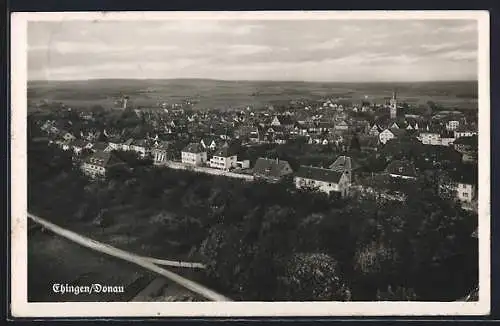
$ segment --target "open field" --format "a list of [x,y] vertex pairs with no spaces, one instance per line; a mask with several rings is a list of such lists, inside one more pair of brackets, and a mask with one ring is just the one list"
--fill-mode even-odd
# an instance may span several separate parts
[[468,81],[446,82],[384,83],[323,83],[301,82],[245,81],[226,81],[202,79],[140,80],[111,79],[105,80],[71,81],[28,81],[28,100],[33,103],[48,102],[61,102],[72,107],[85,108],[100,105],[106,108],[116,107],[115,101],[123,95],[130,96],[130,106],[155,106],[159,103],[166,102],[170,104],[179,103],[189,100],[193,103],[195,108],[214,108],[225,109],[251,106],[259,108],[272,104],[284,104],[294,100],[316,101],[326,97],[337,98],[358,102],[365,99],[377,103],[384,103],[392,94],[393,89],[397,89],[400,100],[412,105],[425,105],[429,100],[445,108],[477,109],[477,82]]

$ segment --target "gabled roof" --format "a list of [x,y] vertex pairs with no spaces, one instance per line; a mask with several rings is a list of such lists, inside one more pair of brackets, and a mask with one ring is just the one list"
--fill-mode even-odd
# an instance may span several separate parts
[[281,125],[293,125],[294,123],[294,122],[291,116],[287,115],[279,115],[281,116],[276,116],[276,117]]
[[76,140],[72,142],[72,146],[74,147],[78,147],[82,148],[85,147],[88,143],[87,141],[80,139],[76,139]]
[[393,132],[395,136],[399,137],[404,135],[408,132],[404,129],[391,129],[391,132]]
[[185,147],[182,151],[182,152],[193,153],[201,153],[205,152],[205,151],[201,144],[197,143],[191,143]]
[[93,145],[93,149],[97,151],[104,151],[108,146],[109,145],[103,142],[98,142]]
[[84,162],[90,164],[96,165],[102,167],[108,167],[112,165],[123,163],[122,161],[121,161],[114,155],[110,152],[97,151],[91,155],[86,158]]
[[233,149],[228,146],[224,146],[218,150],[214,155],[215,156],[224,157],[228,158],[227,157],[235,156],[236,154],[237,153]]
[[461,137],[456,140],[455,140],[454,144],[457,145],[461,145],[478,146],[478,136],[476,135],[473,136]]
[[297,172],[296,177],[304,178],[312,180],[322,181],[326,182],[337,183],[339,182],[343,174],[342,172],[339,172],[328,169],[320,168],[315,167],[301,166]]
[[205,146],[211,146],[212,142],[215,142],[216,146],[218,143],[218,139],[216,137],[206,136],[201,139],[201,140]]
[[468,166],[464,165],[463,167],[457,170],[449,172],[449,175],[451,179],[455,182],[465,184],[475,185],[478,181],[477,176],[478,178],[478,169],[477,165],[472,165]]
[[[254,174],[262,175],[266,177],[270,177],[279,178],[291,172],[291,167],[288,162],[289,161],[275,159],[277,160],[263,158],[259,158],[256,162],[254,169]],[[286,168],[290,169],[290,172],[285,172]]]
[[352,157],[344,156],[342,155],[337,158],[329,167],[329,169],[333,170],[338,172],[351,171],[359,167],[351,158]]
[[123,145],[131,145],[134,141],[134,139],[132,138],[128,138],[130,139],[126,139],[128,140],[124,142]]
[[131,144],[131,145],[141,147],[146,147],[147,143],[148,142],[144,139],[137,139],[139,140],[134,140]]
[[387,173],[397,175],[411,177],[417,177],[416,170],[413,164],[409,162],[398,160],[397,160],[390,162],[386,169]]

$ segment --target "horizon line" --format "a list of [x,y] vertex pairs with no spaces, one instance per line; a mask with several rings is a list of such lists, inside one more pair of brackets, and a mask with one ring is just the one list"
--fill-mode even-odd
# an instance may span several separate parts
[[313,83],[342,83],[346,84],[361,83],[371,84],[376,83],[429,83],[436,82],[434,83],[455,82],[479,82],[479,79],[465,79],[443,80],[404,80],[396,81],[398,80],[391,81],[387,80],[375,81],[353,81],[323,80],[314,81],[310,80],[283,80],[261,79],[228,79],[206,78],[200,78],[181,77],[177,78],[98,78],[76,79],[27,79],[27,82],[68,82],[101,81],[108,81],[112,80],[117,81],[121,80],[134,81],[164,81],[168,80],[172,81],[177,80],[190,80],[231,82],[268,82]]

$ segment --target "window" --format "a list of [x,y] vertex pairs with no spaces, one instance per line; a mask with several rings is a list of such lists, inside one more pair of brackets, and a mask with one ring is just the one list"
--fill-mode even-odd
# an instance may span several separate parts
[[463,197],[467,197],[466,198],[468,197],[468,193],[464,192],[462,193]]

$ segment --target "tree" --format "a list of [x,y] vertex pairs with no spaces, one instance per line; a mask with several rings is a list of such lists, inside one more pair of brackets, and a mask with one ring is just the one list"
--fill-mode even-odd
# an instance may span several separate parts
[[354,134],[352,138],[351,137],[350,147],[350,151],[359,151],[361,150],[360,145],[359,139],[357,134]]
[[289,257],[284,266],[283,273],[279,278],[279,292],[278,296],[279,300],[310,301],[347,301],[351,299],[350,291],[346,285],[340,273],[337,262],[330,255],[319,253],[298,253]]

